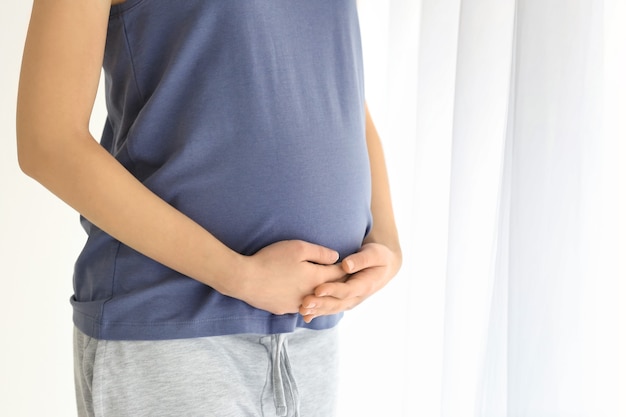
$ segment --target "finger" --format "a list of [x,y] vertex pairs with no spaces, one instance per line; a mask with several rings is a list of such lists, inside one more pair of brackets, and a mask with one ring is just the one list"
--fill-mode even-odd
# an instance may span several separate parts
[[382,258],[378,253],[373,246],[364,246],[361,251],[355,253],[346,257],[342,262],[342,267],[346,273],[352,274],[367,268],[381,265],[383,261]]
[[339,253],[336,251],[326,247],[303,241],[299,241],[299,245],[300,255],[302,260],[324,265],[331,265],[336,263],[339,258]]
[[[318,298],[308,302],[299,308],[299,312],[308,324],[313,318],[325,315],[331,315],[350,310],[362,302],[367,297],[357,297],[343,300],[332,297],[325,297],[321,298]],[[305,308],[305,305],[314,306],[314,307]]]
[[361,274],[358,279],[351,278],[344,283],[342,282],[328,282],[317,287],[314,293],[316,297],[333,297],[339,299],[346,299],[370,295],[373,291],[372,289],[373,285],[371,281],[365,274]]
[[311,285],[310,289],[316,288],[321,285],[327,283],[345,282],[348,278],[347,276],[339,264],[329,265],[310,264],[311,271],[310,275],[310,280],[307,285]]

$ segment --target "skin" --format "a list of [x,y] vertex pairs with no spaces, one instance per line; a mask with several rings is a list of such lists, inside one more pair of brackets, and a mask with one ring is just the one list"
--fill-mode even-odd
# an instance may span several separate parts
[[24,51],[18,96],[17,115],[18,157],[21,169],[110,235],[141,253],[171,268],[214,288],[223,294],[242,300],[255,307],[277,314],[300,312],[309,322],[315,317],[351,309],[384,286],[398,271],[402,259],[392,210],[385,164],[379,137],[367,111],[367,140],[372,172],[372,209],[375,225],[360,250],[337,264],[338,254],[334,250],[298,240],[284,241],[267,246],[252,256],[245,256],[232,251],[199,225],[153,193],[136,179],[91,137],[88,127],[101,71],[110,7],[120,0],[35,0]]

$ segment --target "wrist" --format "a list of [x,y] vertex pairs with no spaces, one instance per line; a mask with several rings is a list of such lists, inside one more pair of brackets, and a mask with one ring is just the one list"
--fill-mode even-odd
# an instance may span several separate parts
[[380,241],[376,239],[371,235],[367,235],[369,236],[364,240],[363,245],[372,244],[381,245],[385,247],[389,251],[390,257],[388,265],[391,269],[393,276],[400,270],[402,263],[403,257],[401,247],[397,239],[390,239],[386,241],[384,240]]
[[253,274],[254,267],[252,265],[254,259],[250,256],[243,255],[233,251],[226,264],[226,270],[222,275],[222,279],[220,283],[220,289],[214,288],[224,295],[245,301],[247,291],[248,283]]

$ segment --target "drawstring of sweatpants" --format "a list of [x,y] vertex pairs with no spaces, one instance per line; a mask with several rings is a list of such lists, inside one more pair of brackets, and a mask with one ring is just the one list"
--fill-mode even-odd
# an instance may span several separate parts
[[[280,417],[299,417],[299,405],[300,399],[295,379],[292,372],[287,349],[287,334],[275,334],[270,336],[270,340],[264,339],[269,343],[264,343],[269,348],[271,359],[271,375],[273,396],[276,409],[276,415]],[[289,409],[293,409],[293,415],[288,415]],[[291,401],[291,408],[287,403]]]

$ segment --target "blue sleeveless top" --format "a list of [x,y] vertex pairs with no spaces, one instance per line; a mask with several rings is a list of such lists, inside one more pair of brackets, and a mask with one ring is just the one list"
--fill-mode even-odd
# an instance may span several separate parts
[[[267,245],[285,239],[300,239],[333,248],[343,257],[358,250],[371,225],[369,164],[365,140],[364,99],[360,37],[355,0],[129,0],[111,9],[104,60],[108,117],[100,143],[146,186],[240,254],[250,255]],[[99,339],[144,340],[198,337],[239,333],[267,334],[293,331],[296,327],[329,328],[337,323],[341,315],[321,317],[306,325],[298,314],[277,316],[223,295],[140,254],[82,219],[89,238],[75,265],[73,306],[75,326],[88,335]]]

